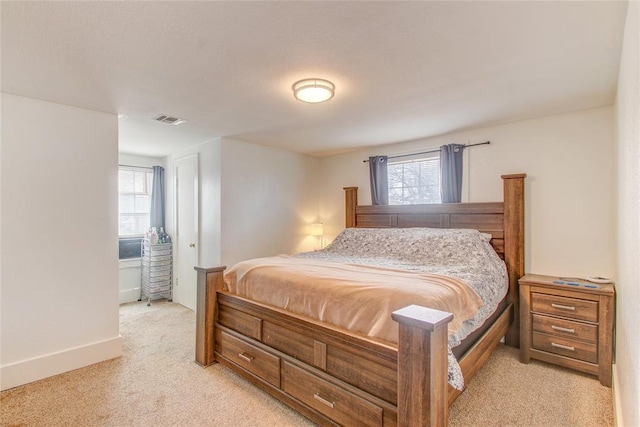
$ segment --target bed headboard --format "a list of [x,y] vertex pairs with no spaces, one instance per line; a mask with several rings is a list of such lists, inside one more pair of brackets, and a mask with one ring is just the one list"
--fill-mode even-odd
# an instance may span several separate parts
[[346,227],[377,228],[400,227],[460,228],[475,229],[492,235],[491,243],[498,254],[506,263],[509,276],[510,298],[514,305],[514,321],[506,339],[507,344],[517,347],[519,342],[519,298],[518,281],[524,274],[524,180],[526,174],[503,175],[503,202],[433,204],[417,205],[357,205],[357,187],[345,187],[346,219]]

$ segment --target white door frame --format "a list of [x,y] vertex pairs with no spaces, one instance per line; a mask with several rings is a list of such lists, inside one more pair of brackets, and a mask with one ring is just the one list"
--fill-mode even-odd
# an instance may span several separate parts
[[191,162],[195,165],[194,188],[194,205],[193,210],[196,251],[195,256],[196,265],[199,265],[200,251],[200,247],[199,240],[200,236],[199,229],[199,201],[200,197],[199,190],[199,154],[196,153],[179,158],[174,161],[173,178],[173,225],[176,232],[176,238],[173,245],[175,262],[174,265],[174,277],[177,281],[178,276],[177,273],[180,269],[179,262],[180,262],[179,247],[180,231],[178,225],[179,221],[178,214],[178,169],[181,163]]

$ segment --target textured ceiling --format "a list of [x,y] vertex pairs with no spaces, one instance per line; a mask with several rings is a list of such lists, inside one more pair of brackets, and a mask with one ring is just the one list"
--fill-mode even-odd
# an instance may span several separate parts
[[[609,105],[614,101],[626,8],[625,2],[107,2],[1,2],[1,77],[2,91],[120,115],[120,150],[126,152],[157,156],[222,135],[314,155],[324,155],[361,147],[412,140],[474,127]],[[325,104],[305,104],[292,99],[291,83],[306,77],[327,78],[336,84],[336,97]],[[149,120],[159,112],[186,118],[190,122],[176,127]]]

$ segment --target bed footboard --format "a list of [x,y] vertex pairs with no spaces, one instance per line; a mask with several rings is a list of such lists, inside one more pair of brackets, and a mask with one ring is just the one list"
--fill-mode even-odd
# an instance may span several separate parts
[[215,363],[215,323],[217,315],[217,296],[216,292],[223,289],[223,274],[226,267],[222,267],[208,268],[194,267],[197,272],[197,290],[196,313],[196,350],[195,361],[199,364],[205,367]]
[[[225,267],[209,268],[196,267],[197,273],[196,338],[196,362],[204,367],[218,361],[239,372],[255,384],[272,395],[320,424],[404,426],[438,426],[447,424],[448,412],[447,353],[447,325],[453,319],[453,314],[418,306],[409,306],[393,313],[392,318],[399,323],[399,342],[397,350],[346,331],[336,332],[336,328],[324,326],[319,322],[302,320],[291,327],[299,334],[304,330],[313,347],[312,361],[307,365],[297,358],[292,358],[278,350],[264,345],[262,332],[263,322],[256,314],[268,312],[265,318],[273,319],[282,315],[257,303],[254,313],[239,313],[237,322],[247,328],[247,344],[256,352],[281,360],[276,366],[281,366],[283,373],[271,371],[268,383],[262,380],[256,372],[231,363],[223,354],[223,349],[216,349],[216,337],[232,334],[241,340],[239,345],[243,345],[243,337],[219,325],[219,302],[235,298],[223,292],[223,275]],[[396,373],[397,387],[392,388],[392,397],[383,399],[372,394],[371,389],[360,389],[344,382],[344,377],[350,377],[349,373],[342,373],[343,379],[331,377],[327,366],[331,364],[332,350],[346,345],[356,347],[367,354],[379,352],[381,364],[367,367],[375,373],[376,366],[391,369]],[[347,395],[355,405],[346,419],[340,418],[340,413],[332,413],[333,405],[316,407],[301,402],[299,396],[291,396],[285,390],[287,373],[283,371],[294,365],[327,386],[329,391],[333,387]],[[343,363],[351,369],[367,370],[353,360]],[[226,317],[223,323],[229,323],[229,309],[222,312]],[[292,324],[291,315],[282,322]],[[363,418],[349,418],[358,412]],[[244,299],[243,304],[252,304]]]
[[394,312],[391,317],[399,323],[398,364],[398,426],[442,426],[448,423],[448,387],[447,326],[454,314],[419,306],[413,305]]

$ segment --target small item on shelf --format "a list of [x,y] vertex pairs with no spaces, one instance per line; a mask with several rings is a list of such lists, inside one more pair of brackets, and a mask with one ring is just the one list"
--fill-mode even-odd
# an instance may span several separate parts
[[156,227],[152,227],[151,229],[150,238],[150,243],[153,244],[157,244],[158,242],[158,234],[156,230]]
[[586,280],[593,283],[604,284],[608,284],[612,283],[612,280],[608,278],[596,276],[592,277],[588,277],[584,280]]

